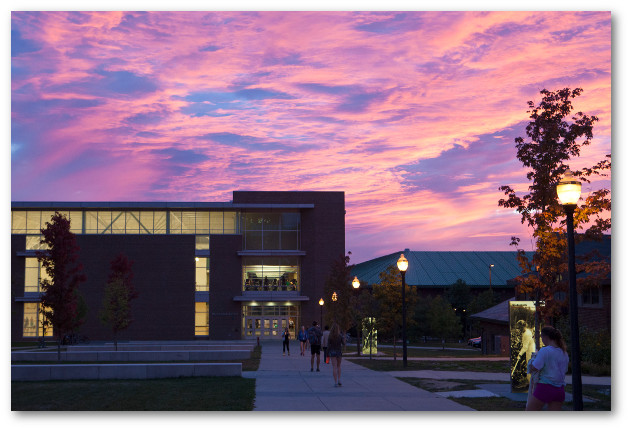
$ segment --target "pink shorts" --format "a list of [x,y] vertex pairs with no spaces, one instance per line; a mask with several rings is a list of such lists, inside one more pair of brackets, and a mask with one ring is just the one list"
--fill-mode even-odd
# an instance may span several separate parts
[[564,387],[558,387],[548,384],[542,383],[538,383],[535,388],[533,396],[545,403],[556,402],[564,402],[565,398],[565,391]]

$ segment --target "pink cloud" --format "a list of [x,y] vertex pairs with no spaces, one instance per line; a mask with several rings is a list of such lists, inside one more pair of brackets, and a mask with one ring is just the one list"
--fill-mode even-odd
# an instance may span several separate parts
[[[608,12],[510,12],[152,12],[148,13],[96,12],[13,12],[12,102],[12,200],[107,200],[229,200],[231,189],[345,190],[347,206],[347,246],[359,261],[408,247],[412,249],[508,249],[509,235],[528,234],[517,215],[498,209],[499,186],[508,184],[523,192],[527,189],[525,170],[515,161],[514,137],[525,135],[527,100],[537,100],[541,88],[584,87],[584,95],[575,101],[576,108],[599,117],[593,142],[571,166],[593,165],[611,150],[611,18]],[[102,166],[80,167],[102,156]],[[456,163],[443,163],[443,159],[457,155]],[[435,171],[430,182],[428,169]]]

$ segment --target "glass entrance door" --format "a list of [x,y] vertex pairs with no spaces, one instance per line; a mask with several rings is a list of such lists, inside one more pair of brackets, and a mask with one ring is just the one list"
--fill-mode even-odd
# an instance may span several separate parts
[[290,339],[295,339],[299,308],[294,305],[279,306],[274,304],[264,305],[247,305],[243,306],[243,339],[273,339],[280,340],[285,327],[289,329]]
[[276,339],[281,339],[281,335],[285,328],[288,327],[292,339],[294,339],[295,329],[295,322],[292,318],[276,316],[257,316],[253,317],[245,317],[245,338]]

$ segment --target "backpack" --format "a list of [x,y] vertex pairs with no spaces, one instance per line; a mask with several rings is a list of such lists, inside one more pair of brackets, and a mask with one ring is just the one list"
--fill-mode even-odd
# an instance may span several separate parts
[[313,345],[319,345],[320,343],[321,336],[320,335],[321,331],[318,327],[314,326],[308,329],[308,339],[310,344]]

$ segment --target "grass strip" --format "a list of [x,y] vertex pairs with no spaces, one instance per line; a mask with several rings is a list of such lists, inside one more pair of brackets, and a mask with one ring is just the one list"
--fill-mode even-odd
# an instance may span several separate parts
[[94,380],[72,381],[11,382],[11,411],[248,411],[253,409],[255,394],[255,379],[236,377],[198,377],[192,378],[154,379],[148,380]]

